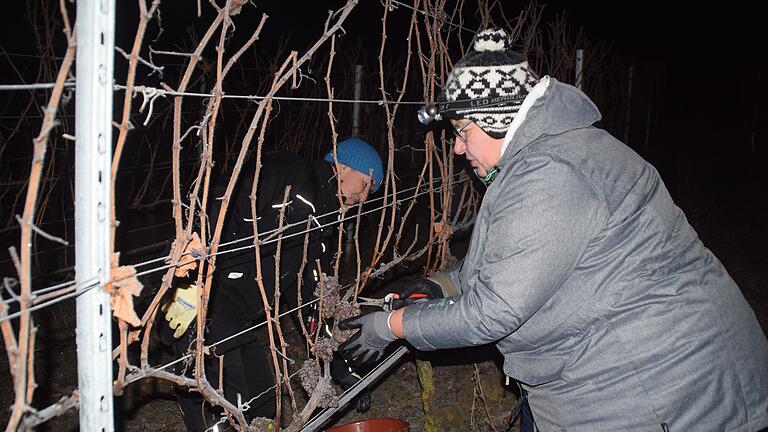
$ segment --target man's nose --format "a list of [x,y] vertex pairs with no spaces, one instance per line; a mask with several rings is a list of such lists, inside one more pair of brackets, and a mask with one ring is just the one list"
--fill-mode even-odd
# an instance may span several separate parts
[[458,155],[462,155],[464,154],[466,149],[466,145],[464,141],[460,138],[456,137],[454,141],[454,144],[453,149],[454,153]]

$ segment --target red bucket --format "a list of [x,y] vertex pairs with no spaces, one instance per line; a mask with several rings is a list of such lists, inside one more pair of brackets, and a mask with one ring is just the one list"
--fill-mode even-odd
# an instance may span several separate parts
[[325,432],[410,432],[410,427],[409,423],[398,419],[390,418],[375,418],[373,419],[367,419],[348,423],[330,428]]

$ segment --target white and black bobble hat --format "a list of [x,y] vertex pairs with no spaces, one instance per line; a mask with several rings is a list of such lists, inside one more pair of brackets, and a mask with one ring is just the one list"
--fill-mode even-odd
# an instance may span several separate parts
[[511,39],[503,29],[493,28],[477,33],[468,52],[456,64],[448,77],[444,91],[440,97],[440,102],[450,102],[484,98],[507,97],[511,96],[515,98],[503,104],[484,107],[474,107],[452,113],[449,118],[465,118],[473,121],[492,137],[499,139],[504,137],[520,107],[523,100],[538,80],[537,74],[531,70],[525,58],[511,49]]

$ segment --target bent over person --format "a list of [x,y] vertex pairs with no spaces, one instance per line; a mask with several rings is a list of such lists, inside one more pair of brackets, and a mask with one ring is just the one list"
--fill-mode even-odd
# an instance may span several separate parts
[[[257,222],[260,239],[268,241],[260,247],[261,278],[268,300],[272,303],[278,282],[281,295],[281,312],[297,306],[297,275],[304,260],[305,231],[310,227],[304,270],[301,283],[303,301],[310,301],[319,277],[316,260],[327,273],[336,250],[339,202],[349,205],[365,202],[370,192],[378,191],[383,179],[383,165],[379,154],[366,142],[356,137],[337,143],[336,159],[331,151],[322,160],[310,163],[283,152],[265,156],[256,194]],[[211,297],[208,307],[205,343],[209,345],[251,328],[266,320],[262,298],[256,279],[255,253],[252,247],[232,252],[226,252],[253,244],[253,224],[250,195],[254,173],[252,167],[243,169],[243,176],[233,191],[221,237],[222,244],[238,240],[245,240],[221,248],[217,257]],[[254,331],[249,331],[215,346],[206,358],[206,376],[214,388],[218,388],[220,361],[222,361],[223,389],[226,399],[236,405],[243,403],[246,419],[275,416],[275,400],[273,367],[265,352],[267,342],[258,340]],[[194,286],[177,289],[165,312],[165,341],[171,344],[177,357],[185,356],[195,337],[194,319],[197,306]],[[179,388],[176,393],[187,429],[191,431],[204,431],[218,420],[198,393]],[[332,363],[332,377],[347,389],[359,379],[338,355]],[[211,191],[210,227],[215,226],[226,181]],[[279,259],[279,282],[275,281],[277,237],[269,232],[278,228],[281,209],[284,216],[284,227],[295,224],[283,231]],[[308,319],[307,326],[318,331],[322,323],[315,323],[312,311],[305,309],[303,316]],[[357,408],[363,412],[371,402],[369,394],[358,398]],[[289,196],[284,203],[285,191],[290,186]]]
[[510,50],[511,42],[503,30],[493,29],[478,33],[471,48],[450,73],[438,104],[421,112],[422,120],[448,119],[455,131],[454,153],[464,155],[487,186],[466,257],[440,284],[424,280],[412,287],[441,298],[409,305],[394,312],[376,312],[342,323],[361,330],[341,348],[360,363],[378,355],[390,342],[402,337],[419,350],[433,350],[495,343],[504,358],[503,372],[523,384],[537,428],[542,431],[755,431],[768,426],[768,342],[751,308],[721,262],[703,244],[681,210],[675,204],[655,168],[622,143],[594,125],[601,113],[582,91],[547,76],[539,79],[523,57]]

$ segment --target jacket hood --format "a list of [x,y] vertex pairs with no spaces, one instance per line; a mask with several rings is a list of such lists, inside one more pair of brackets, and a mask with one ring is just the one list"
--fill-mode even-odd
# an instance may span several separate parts
[[549,78],[549,83],[543,95],[539,96],[525,114],[519,127],[512,133],[511,140],[509,136],[504,139],[510,140],[501,158],[499,166],[504,166],[517,154],[533,141],[545,135],[557,135],[571,130],[588,127],[601,119],[601,113],[593,102],[581,91],[575,87],[558,81],[553,78]]

